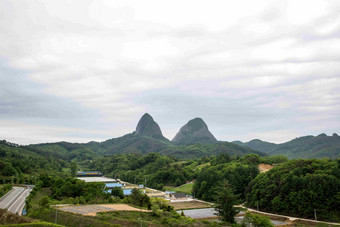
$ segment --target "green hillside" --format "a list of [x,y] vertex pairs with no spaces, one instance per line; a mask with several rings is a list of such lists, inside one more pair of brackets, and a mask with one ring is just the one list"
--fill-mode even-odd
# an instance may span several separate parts
[[333,159],[340,158],[340,138],[337,134],[333,134],[333,136],[328,136],[325,134],[321,134],[315,137],[313,136],[308,136],[297,138],[293,140],[283,144],[279,144],[277,148],[269,152],[270,155],[276,155],[280,154],[285,155],[290,159],[303,158],[305,159],[310,158],[331,158]]
[[232,156],[241,156],[252,153],[258,154],[262,156],[266,154],[252,149],[227,142],[219,142],[215,144],[205,144],[183,145],[174,145],[169,141],[161,139],[157,139],[147,136],[140,135],[135,133],[131,133],[120,137],[111,139],[101,142],[90,142],[85,144],[61,142],[57,143],[50,143],[25,146],[25,148],[45,157],[51,157],[60,158],[66,160],[70,160],[81,161],[90,160],[104,156],[110,156],[116,154],[123,154],[130,153],[139,154],[158,153],[182,159],[198,158],[225,153]]
[[328,159],[318,160],[303,160],[292,160],[257,176],[247,187],[247,205],[253,208],[258,208],[262,211],[284,214],[291,216],[303,217],[312,219],[316,208],[318,220],[340,221],[340,159],[336,162]]
[[321,134],[317,136],[306,136],[297,138],[282,144],[276,144],[263,141],[257,139],[244,143],[240,141],[235,141],[232,143],[258,150],[266,153],[270,155],[284,155],[291,159],[302,158],[306,159],[313,158],[328,158],[335,159],[340,157],[340,138],[335,132],[332,136],[328,136],[325,134]]
[[[62,172],[63,169],[69,167],[69,163],[65,161],[58,156],[58,151],[55,156],[44,156],[33,151],[25,148],[25,147],[10,143],[4,140],[0,141],[0,180],[8,181],[9,179],[15,183],[25,183],[23,182],[33,183],[34,179],[32,176],[38,173],[47,172],[53,171]],[[26,176],[30,173],[31,177]]]

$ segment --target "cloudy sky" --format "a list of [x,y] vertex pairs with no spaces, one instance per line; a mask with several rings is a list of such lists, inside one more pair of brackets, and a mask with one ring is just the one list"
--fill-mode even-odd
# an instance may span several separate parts
[[203,118],[217,139],[227,141],[239,140],[246,141],[256,138],[273,142],[284,142],[299,136],[340,133],[340,1],[313,0],[285,1],[240,0],[234,1],[217,0],[201,1],[194,0],[148,1],[84,0],[72,1],[0,0],[0,138],[20,144],[60,141],[80,142],[101,141],[133,132],[140,117],[146,112],[151,114],[167,138],[172,139],[181,126],[194,117]]

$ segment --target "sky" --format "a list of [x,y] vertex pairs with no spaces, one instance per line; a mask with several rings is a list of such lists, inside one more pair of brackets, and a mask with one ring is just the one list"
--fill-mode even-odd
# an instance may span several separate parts
[[285,1],[261,0],[240,0],[236,1],[214,0],[207,1],[191,0],[180,1],[80,0],[76,1],[56,0],[0,0],[0,138],[14,143],[23,144],[64,141],[75,142],[101,141],[122,136],[135,130],[138,121],[145,112],[149,113],[159,125],[165,137],[171,140],[183,125],[195,117],[202,117],[217,140],[226,141],[259,139],[270,142],[281,143],[301,136],[340,133],[340,1],[313,0]]

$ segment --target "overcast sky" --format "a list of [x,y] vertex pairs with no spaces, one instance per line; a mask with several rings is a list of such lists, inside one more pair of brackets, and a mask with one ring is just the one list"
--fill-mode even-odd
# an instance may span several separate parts
[[101,1],[25,0],[0,0],[0,138],[20,144],[61,141],[79,142],[100,141],[120,136],[134,131],[138,121],[145,112],[151,114],[167,138],[172,139],[180,128],[192,118],[201,117],[218,140],[229,141],[237,140],[246,141],[256,138],[267,141],[280,143],[305,135],[340,133],[340,1],[312,0],[273,1],[245,0],[232,1],[218,0],[203,1],[191,0],[152,1],[144,0]]

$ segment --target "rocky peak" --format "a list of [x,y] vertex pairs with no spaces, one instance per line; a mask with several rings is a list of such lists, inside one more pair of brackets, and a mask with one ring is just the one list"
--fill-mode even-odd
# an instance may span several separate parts
[[185,145],[199,143],[206,144],[210,144],[217,143],[216,139],[209,130],[205,122],[200,118],[195,118],[191,120],[188,123],[183,126],[173,139],[172,142],[179,145]]
[[137,125],[135,133],[141,135],[149,136],[155,138],[163,138],[163,136],[161,130],[159,126],[148,113],[145,113],[139,121]]

